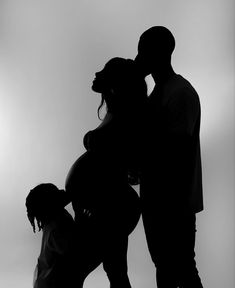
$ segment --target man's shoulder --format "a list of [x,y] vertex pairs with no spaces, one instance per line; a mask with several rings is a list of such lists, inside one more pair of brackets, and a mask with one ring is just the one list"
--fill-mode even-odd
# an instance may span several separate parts
[[198,95],[195,89],[187,79],[186,79],[182,76],[178,74],[170,81],[165,87],[164,91],[165,97],[165,102],[181,100],[197,102],[199,99]]
[[195,89],[192,85],[187,79],[182,76],[178,74],[176,74],[166,85],[166,90],[168,90],[168,92],[173,92],[177,93],[184,91],[190,93],[197,93]]

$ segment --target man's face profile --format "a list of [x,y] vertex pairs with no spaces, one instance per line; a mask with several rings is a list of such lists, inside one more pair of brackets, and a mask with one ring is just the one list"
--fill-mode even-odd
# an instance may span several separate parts
[[144,45],[143,44],[141,40],[140,41],[138,47],[138,53],[135,59],[136,62],[144,76],[151,74],[151,68],[153,64],[153,59],[151,55],[152,53],[149,51],[150,49]]

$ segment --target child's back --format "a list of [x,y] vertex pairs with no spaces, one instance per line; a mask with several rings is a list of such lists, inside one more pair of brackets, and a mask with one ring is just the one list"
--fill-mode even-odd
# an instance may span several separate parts
[[72,217],[64,207],[66,204],[66,195],[63,190],[59,190],[56,186],[50,183],[45,183],[37,186],[31,190],[26,199],[27,216],[33,228],[34,233],[36,231],[35,222],[36,221],[38,228],[43,231],[41,249],[34,275],[34,288],[58,288],[71,287],[73,283],[75,267],[74,263],[75,255],[74,251],[75,233],[75,223]]
[[34,288],[48,288],[69,287],[68,283],[72,283],[73,273],[72,274],[73,262],[73,252],[74,230],[74,221],[71,215],[64,209],[64,210],[48,223],[43,227],[43,233],[41,247],[41,251],[38,260],[34,275]]

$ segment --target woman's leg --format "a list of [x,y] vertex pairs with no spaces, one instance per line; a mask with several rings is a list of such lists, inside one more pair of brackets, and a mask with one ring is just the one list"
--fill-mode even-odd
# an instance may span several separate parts
[[97,229],[94,228],[95,226],[93,222],[88,220],[89,221],[76,221],[76,229],[74,245],[73,262],[74,287],[81,288],[83,287],[83,284],[88,275],[102,263],[103,258],[101,246],[99,236]]
[[127,255],[128,243],[128,236],[125,236],[121,237],[117,235],[113,235],[113,237],[110,237],[109,241],[105,241],[104,245],[104,253],[103,266],[106,273],[110,282],[110,288],[131,288],[131,286],[128,275]]
[[[140,216],[140,200],[138,195],[134,189],[130,185],[126,185],[124,189],[121,186],[120,190],[121,189],[125,191],[125,197],[121,200],[122,202],[118,205],[116,202],[116,207],[111,207],[114,208],[110,212],[110,216],[107,220],[107,215],[104,215],[104,221],[106,224],[107,229],[104,228],[103,234],[105,237],[102,245],[104,253],[103,266],[106,273],[110,282],[110,288],[131,288],[131,286],[128,275],[127,253],[128,247],[128,235],[133,231],[137,224],[139,220]],[[118,190],[114,193],[118,193],[121,192],[117,189]],[[120,207],[122,207],[122,210],[120,214]],[[124,200],[125,205],[122,204]]]

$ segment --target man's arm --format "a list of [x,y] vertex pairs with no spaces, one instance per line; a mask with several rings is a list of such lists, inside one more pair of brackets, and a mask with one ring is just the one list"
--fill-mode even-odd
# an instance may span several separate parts
[[168,133],[177,136],[192,136],[196,121],[199,116],[200,110],[200,105],[198,97],[195,91],[187,87],[183,89],[179,89],[171,98],[168,105],[166,119],[167,123]]

